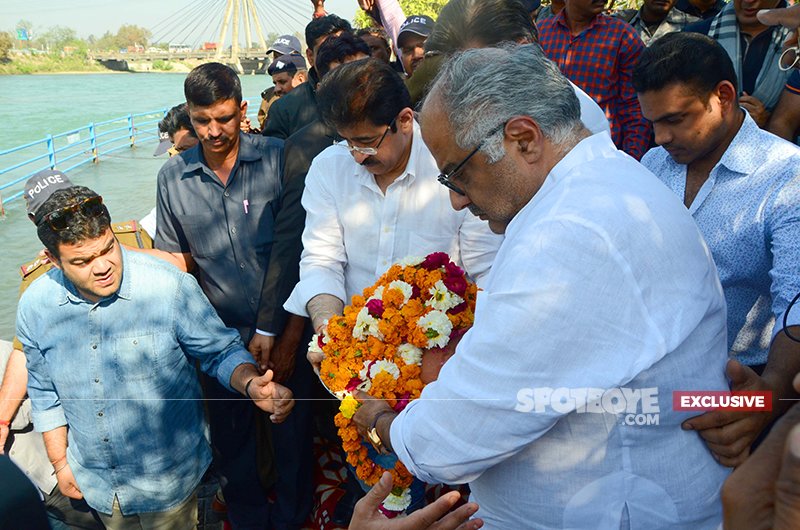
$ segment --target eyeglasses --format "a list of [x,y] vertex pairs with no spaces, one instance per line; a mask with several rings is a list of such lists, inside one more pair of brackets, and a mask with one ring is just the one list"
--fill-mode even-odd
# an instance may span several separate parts
[[103,205],[103,201],[101,196],[95,196],[66,207],[56,210],[47,214],[43,217],[41,222],[46,222],[55,231],[62,231],[69,227],[76,213],[79,212],[86,217],[94,218],[99,217],[105,213],[106,209]]
[[348,149],[351,154],[355,152],[367,156],[372,156],[376,155],[381,145],[389,131],[395,127],[396,118],[394,118],[387,127],[377,144],[372,147],[359,147],[350,145],[350,141],[347,139],[345,144],[339,144]]
[[468,162],[484,145],[486,141],[497,133],[504,129],[506,122],[504,122],[488,133],[486,137],[453,169],[448,173],[440,173],[437,178],[438,182],[454,192],[462,196],[467,195],[464,191],[452,182],[453,178]]
[[[779,58],[778,64],[780,71],[788,71],[796,67],[800,61],[800,46],[793,46],[784,50],[781,54]],[[787,66],[784,61],[790,61]]]

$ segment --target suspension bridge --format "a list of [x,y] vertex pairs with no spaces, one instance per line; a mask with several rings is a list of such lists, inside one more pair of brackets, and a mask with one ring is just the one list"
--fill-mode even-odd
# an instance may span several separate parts
[[93,54],[93,58],[113,70],[130,70],[133,63],[153,63],[157,61],[186,62],[193,66],[201,62],[216,61],[228,64],[241,73],[264,73],[270,61],[267,50],[273,39],[282,34],[301,32],[311,17],[310,2],[299,0],[192,0],[151,28],[151,43],[168,43],[167,49],[156,47],[134,46],[119,50]]

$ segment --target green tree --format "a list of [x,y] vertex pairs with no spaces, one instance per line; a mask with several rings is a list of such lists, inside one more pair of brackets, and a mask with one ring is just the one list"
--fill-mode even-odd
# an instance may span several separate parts
[[59,51],[65,46],[69,45],[73,46],[80,41],[75,30],[71,28],[60,26],[53,26],[36,38],[35,42],[38,47],[43,45],[47,49],[54,51]]
[[149,39],[152,36],[150,31],[142,27],[134,25],[122,25],[117,32],[117,42],[121,48],[122,47],[137,45],[147,47]]
[[12,37],[12,35],[7,32],[0,32],[0,62],[7,62],[9,59],[9,52],[13,45],[14,40]]
[[120,47],[117,40],[117,36],[111,33],[110,31],[106,31],[99,39],[97,39],[92,49],[103,51],[116,51]]
[[265,35],[265,41],[268,47],[281,35],[276,32],[272,31]]

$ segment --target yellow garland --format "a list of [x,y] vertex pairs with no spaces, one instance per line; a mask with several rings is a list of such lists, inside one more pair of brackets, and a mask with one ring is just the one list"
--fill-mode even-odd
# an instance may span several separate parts
[[[424,303],[433,297],[428,291],[447,276],[444,266],[430,271],[420,265],[406,266],[395,264],[372,286],[363,290],[363,296],[355,295],[342,314],[329,320],[325,333],[327,342],[322,347],[325,356],[321,366],[320,376],[324,384],[333,392],[343,392],[354,377],[358,378],[366,361],[392,361],[399,369],[399,379],[384,371],[379,372],[371,381],[370,395],[385,400],[393,407],[406,396],[408,400],[418,399],[424,386],[420,378],[420,366],[413,364],[407,365],[397,350],[401,344],[410,344],[423,350],[429,345],[426,331],[417,325],[418,320],[434,310]],[[354,397],[347,395],[335,420],[348,461],[356,470],[357,476],[369,486],[375,485],[385,470],[370,459],[352,418],[356,408]],[[379,287],[383,287],[383,313],[378,320],[378,329],[384,340],[369,335],[365,340],[354,339],[353,332],[359,314]],[[463,298],[466,304],[461,312],[447,315],[455,331],[468,329],[473,324],[477,287],[469,280]],[[399,459],[391,471],[396,489],[411,486],[413,478]],[[394,281],[401,281],[418,288],[418,296],[405,302],[404,293],[399,289],[388,287]]]

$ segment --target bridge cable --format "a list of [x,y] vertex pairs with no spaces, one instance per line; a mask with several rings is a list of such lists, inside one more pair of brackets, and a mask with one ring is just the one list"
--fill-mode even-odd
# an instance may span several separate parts
[[[301,9],[298,5],[289,3],[285,7],[285,9],[280,9],[276,6],[275,10],[278,10],[293,22],[301,27],[301,30],[304,30],[305,26],[310,22],[311,18],[308,14],[301,10]],[[264,2],[268,4],[272,2]]]
[[[271,18],[267,19],[268,24],[277,30],[276,32],[280,35],[288,32],[292,33],[291,28],[296,27],[296,22],[288,18],[288,13],[279,8],[273,8],[269,3],[258,0],[254,0],[262,16],[266,13],[272,14]],[[304,29],[307,22],[302,24],[302,28]],[[277,18],[277,25],[275,21]]]
[[197,3],[196,7],[191,16],[187,16],[186,22],[172,33],[172,37],[170,40],[179,44],[184,44],[186,40],[188,40],[193,31],[204,21],[204,17],[202,15],[210,6],[214,4],[216,0],[206,0]]
[[[195,41],[194,46],[195,49],[199,48],[200,41],[206,41],[211,42],[210,40],[206,40],[204,36],[208,35],[208,30],[211,25],[216,21],[217,21],[216,27],[218,30],[221,24],[224,13],[220,13],[216,19],[213,17],[209,17],[209,22],[198,35],[198,40]],[[220,34],[218,31],[214,33],[216,40],[216,36]]]
[[273,16],[265,21],[277,31],[275,31],[279,36],[287,33],[292,24],[282,16],[281,10],[270,10],[265,8],[261,3],[256,0],[256,4],[260,14],[268,13]]
[[[169,43],[177,41],[177,37],[185,31],[194,21],[196,17],[200,17],[216,0],[206,0],[195,4],[194,3],[194,8],[189,11],[185,10],[182,14],[184,18],[182,26],[175,25],[169,28],[165,28],[161,33],[159,42],[163,42],[165,40]],[[178,44],[183,44],[179,42],[175,42]]]
[[[163,35],[172,29],[174,22],[182,20],[186,13],[186,5],[154,25],[150,30],[152,35]],[[160,41],[154,39],[153,42],[159,43]],[[190,1],[189,5],[191,5]]]

